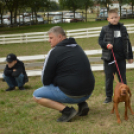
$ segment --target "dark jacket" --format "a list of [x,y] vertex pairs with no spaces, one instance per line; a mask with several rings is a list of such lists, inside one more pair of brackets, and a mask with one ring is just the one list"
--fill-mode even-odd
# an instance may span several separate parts
[[[4,70],[4,75],[8,76],[17,77],[22,73],[23,74],[25,79],[24,78],[24,82],[28,82],[28,78],[26,73],[24,63],[18,60],[17,59],[17,63],[11,68],[7,67],[9,66],[7,64]],[[16,71],[13,71],[13,69],[16,69]]]
[[[114,25],[110,24],[106,26],[103,27],[101,31],[99,39],[99,43],[102,49],[107,50],[107,44],[109,44],[109,43],[113,45],[113,49],[115,56],[117,60],[128,59],[133,59],[133,54],[131,45],[128,35],[125,25],[124,27],[123,24],[119,23],[116,25]],[[119,30],[121,35],[119,37],[115,37],[115,32],[118,32]],[[112,54],[111,55],[111,59],[109,60],[113,60]],[[110,53],[112,52],[110,51],[109,51]]]
[[95,80],[93,74],[91,70],[89,61],[87,57],[81,47],[78,45],[77,44],[73,38],[68,38],[57,44],[54,48],[49,51],[48,56],[45,61],[42,74],[42,81],[44,85],[54,84],[55,86],[59,86],[60,89],[66,94],[72,96],[78,96],[89,95],[93,91],[94,87]]

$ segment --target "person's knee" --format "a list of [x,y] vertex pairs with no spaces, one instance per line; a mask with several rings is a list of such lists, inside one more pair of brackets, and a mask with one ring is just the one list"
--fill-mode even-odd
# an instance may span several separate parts
[[33,95],[33,99],[36,103],[41,104],[42,104],[42,99],[43,101],[43,103],[47,103],[47,99],[45,98],[37,98],[34,96]]
[[22,80],[24,79],[24,75],[22,74],[18,75],[20,76],[15,77],[16,81],[17,80],[23,79]]
[[3,74],[3,79],[5,79],[9,77]]
[[38,99],[34,96],[33,95],[33,100],[38,103],[39,103],[39,99]]
[[38,94],[38,93],[36,89],[33,93],[33,96],[36,97],[34,98],[39,97]]
[[33,99],[35,102],[40,103],[40,99],[42,98],[38,95],[38,93],[36,89],[33,94]]

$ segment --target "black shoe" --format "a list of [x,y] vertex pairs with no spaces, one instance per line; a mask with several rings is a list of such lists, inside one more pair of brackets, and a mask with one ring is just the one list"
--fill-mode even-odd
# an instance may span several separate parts
[[88,104],[85,102],[81,102],[83,103],[79,103],[78,106],[78,111],[77,115],[80,116],[86,116],[88,114],[89,110]]
[[108,103],[112,102],[112,97],[107,97],[104,102],[104,103]]
[[7,90],[6,88],[6,91],[11,91],[15,89],[15,87],[11,88],[10,86]]
[[19,90],[24,90],[26,89],[22,86],[23,87],[19,87]]
[[58,121],[56,122],[66,122],[70,121],[73,117],[76,117],[74,116],[78,113],[77,112],[72,106],[71,108],[67,107],[63,109],[61,113],[62,113],[62,116],[56,120]]

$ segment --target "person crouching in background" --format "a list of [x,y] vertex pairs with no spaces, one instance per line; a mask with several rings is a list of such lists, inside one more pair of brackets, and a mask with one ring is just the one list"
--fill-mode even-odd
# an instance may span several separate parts
[[28,78],[26,73],[24,63],[18,60],[15,54],[11,53],[12,54],[8,54],[6,58],[7,63],[5,68],[4,71],[3,77],[4,79],[7,83],[9,87],[10,88],[6,89],[6,91],[10,91],[15,89],[16,86],[20,87],[19,88],[19,90],[25,90],[24,85],[27,81],[28,83]]

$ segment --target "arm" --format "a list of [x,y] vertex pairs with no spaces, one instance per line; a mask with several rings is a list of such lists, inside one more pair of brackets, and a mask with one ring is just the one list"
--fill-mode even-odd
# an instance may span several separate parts
[[4,75],[9,76],[11,76],[13,72],[13,70],[11,70],[7,67],[9,66],[7,64],[4,70]]
[[23,70],[21,66],[17,67],[19,68],[13,69],[12,76],[14,77],[18,77],[23,71]]
[[101,47],[102,48],[107,49],[107,44],[104,40],[105,32],[104,27],[103,27],[100,34],[99,39],[99,44]]
[[128,47],[128,63],[133,63],[133,55],[131,43],[129,39],[129,36],[127,32],[128,41],[128,45],[127,43]]
[[42,75],[42,79],[43,85],[49,85],[53,83],[55,75],[56,75],[56,65],[57,67],[55,55],[53,52],[53,50],[49,52],[48,56],[45,60],[44,67],[43,66],[44,70]]

